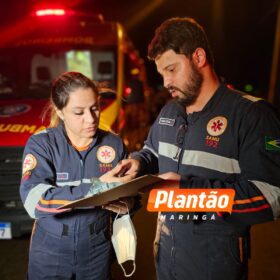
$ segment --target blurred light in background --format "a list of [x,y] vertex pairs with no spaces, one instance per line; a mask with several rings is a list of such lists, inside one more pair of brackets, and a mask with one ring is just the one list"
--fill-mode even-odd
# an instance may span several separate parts
[[249,84],[246,84],[244,87],[244,91],[248,92],[252,92],[254,90],[253,85]]
[[35,11],[35,15],[38,16],[61,16],[65,15],[65,10],[63,9],[42,9],[44,10],[39,10]]

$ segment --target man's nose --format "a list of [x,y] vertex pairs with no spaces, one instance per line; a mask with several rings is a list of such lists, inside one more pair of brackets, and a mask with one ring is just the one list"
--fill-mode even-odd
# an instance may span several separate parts
[[165,88],[169,88],[172,84],[171,79],[167,77],[164,77],[163,82],[163,84]]

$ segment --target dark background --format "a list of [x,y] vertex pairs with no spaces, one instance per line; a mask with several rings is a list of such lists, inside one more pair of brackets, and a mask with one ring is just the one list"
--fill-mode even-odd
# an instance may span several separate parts
[[243,91],[246,84],[251,84],[253,88],[253,94],[259,96],[266,97],[268,91],[274,41],[277,12],[277,4],[280,0],[143,0],[139,1],[123,0],[61,0],[57,1],[23,0],[10,0],[0,2],[0,29],[21,20],[35,5],[39,6],[45,3],[98,13],[102,13],[107,20],[116,20],[122,23],[141,55],[146,61],[149,82],[152,87],[156,88],[161,84],[161,80],[155,69],[154,65],[146,59],[146,52],[148,44],[153,36],[155,28],[168,18],[176,16],[189,16],[195,18],[205,28],[212,46],[215,58],[215,67],[218,75],[225,77],[228,83],[232,84],[237,88]]

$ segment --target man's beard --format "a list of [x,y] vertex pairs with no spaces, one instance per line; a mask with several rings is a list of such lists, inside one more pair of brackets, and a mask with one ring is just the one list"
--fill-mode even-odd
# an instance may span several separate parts
[[171,88],[180,92],[185,96],[181,97],[176,98],[178,102],[182,105],[186,107],[192,105],[196,100],[198,98],[203,80],[201,73],[199,73],[196,67],[191,60],[190,64],[191,68],[191,72],[189,77],[189,81],[186,81],[182,88],[182,89],[172,86]]

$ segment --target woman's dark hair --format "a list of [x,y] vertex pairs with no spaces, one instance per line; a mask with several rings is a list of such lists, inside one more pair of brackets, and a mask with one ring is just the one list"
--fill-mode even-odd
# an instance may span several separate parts
[[70,93],[78,89],[83,88],[91,88],[98,96],[98,89],[92,80],[82,74],[78,72],[65,72],[52,82],[50,101],[51,112],[50,127],[55,127],[59,124],[59,119],[56,113],[56,109],[62,110],[68,103],[69,99]]
[[151,60],[155,60],[157,56],[162,54],[168,50],[172,50],[178,54],[183,54],[190,58],[193,52],[198,48],[202,48],[206,52],[207,60],[212,67],[214,64],[214,60],[212,52],[206,35],[204,30],[194,19],[185,17],[183,18],[175,17],[177,18],[172,18],[165,21],[156,29],[154,37],[148,47],[148,58]]

